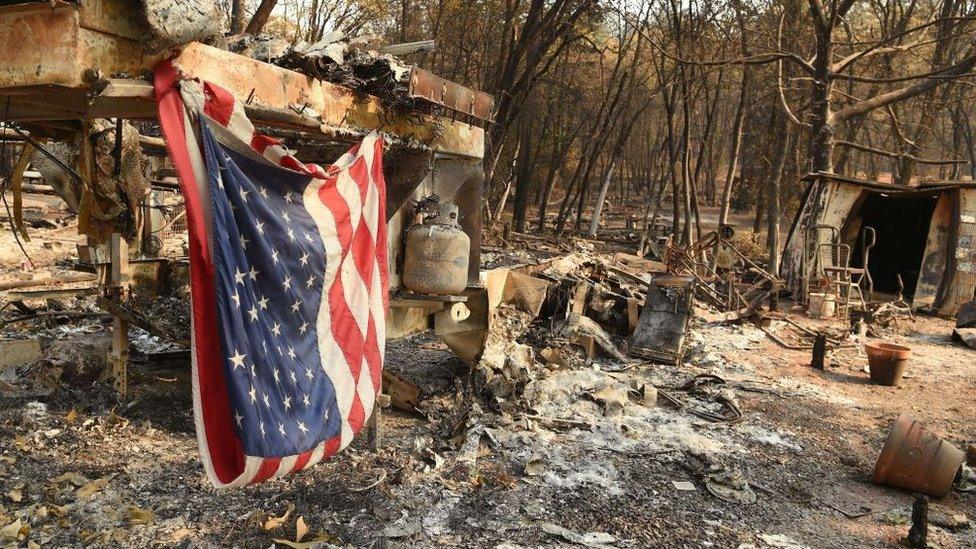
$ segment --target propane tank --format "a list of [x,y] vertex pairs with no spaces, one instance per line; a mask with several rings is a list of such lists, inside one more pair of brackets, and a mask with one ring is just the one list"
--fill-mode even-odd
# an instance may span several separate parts
[[458,206],[450,204],[438,204],[437,214],[407,228],[404,237],[404,257],[402,281],[406,288],[416,293],[438,295],[458,295],[467,287],[470,240],[458,225]]

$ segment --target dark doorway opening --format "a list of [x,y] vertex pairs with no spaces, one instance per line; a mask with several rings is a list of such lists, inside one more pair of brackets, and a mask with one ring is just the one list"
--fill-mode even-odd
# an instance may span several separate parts
[[855,215],[860,221],[861,230],[852,246],[851,266],[863,268],[863,227],[874,227],[877,236],[876,245],[869,250],[868,270],[873,280],[875,292],[894,295],[899,289],[897,278],[899,274],[904,284],[904,298],[909,301],[914,294],[918,280],[931,220],[938,196],[892,196],[872,191],[861,205]]

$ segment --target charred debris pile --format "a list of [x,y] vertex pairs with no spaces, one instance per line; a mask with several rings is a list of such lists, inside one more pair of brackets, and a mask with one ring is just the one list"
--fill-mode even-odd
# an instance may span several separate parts
[[[485,349],[472,369],[475,388],[488,407],[507,413],[523,413],[542,422],[571,425],[579,421],[573,417],[549,417],[532,408],[532,397],[522,398],[525,393],[534,394],[546,378],[566,372],[598,372],[604,379],[586,391],[588,398],[600,404],[608,415],[618,414],[628,405],[675,407],[713,422],[735,422],[742,416],[732,385],[717,374],[689,375],[681,372],[684,361],[703,361],[703,344],[692,328],[708,322],[727,323],[759,318],[762,302],[779,289],[776,279],[736,249],[732,242],[714,233],[704,246],[691,250],[667,243],[659,261],[609,249],[607,242],[581,239],[551,240],[534,236],[510,233],[500,247],[485,246],[483,254],[489,296],[498,305],[491,311]],[[736,257],[736,265],[709,267],[707,260],[694,258],[703,249],[710,258],[716,251]],[[665,364],[673,368],[654,368],[653,364]]]
[[[848,367],[868,373],[872,383],[897,387],[910,361],[911,348],[888,342],[916,321],[911,309],[898,301],[874,301],[848,311],[849,324],[838,326],[836,312],[795,306],[784,312],[777,301],[783,284],[756,259],[741,251],[733,232],[728,227],[687,248],[662,238],[658,261],[611,249],[609,242],[574,238],[559,240],[507,232],[499,247],[485,246],[485,261],[504,276],[495,276],[499,306],[491,313],[485,350],[473,369],[476,390],[488,407],[503,414],[555,428],[599,429],[600,419],[579,415],[579,409],[554,403],[566,398],[593,402],[605,417],[629,417],[634,407],[667,408],[716,424],[737,422],[744,418],[738,397],[744,392],[768,392],[766,388],[728,377],[730,364],[707,351],[702,336],[721,326],[770,340],[783,350],[809,352],[811,368]],[[973,470],[964,463],[964,453],[911,416],[903,415],[893,425],[873,473],[874,482],[942,497],[952,489],[967,491],[972,488]],[[955,337],[965,342],[972,337],[971,305],[962,309]],[[726,487],[710,491],[722,500],[755,499],[746,491]],[[904,444],[923,439],[922,461],[903,460]]]
[[[148,52],[159,52],[195,41],[211,44],[255,59],[287,68],[320,80],[340,85],[354,92],[368,94],[379,98],[387,110],[386,116],[446,113],[453,119],[492,121],[492,100],[487,94],[469,89],[405,62],[403,56],[435,49],[435,40],[429,40],[399,44],[385,44],[375,36],[350,37],[339,31],[332,32],[311,43],[303,41],[295,43],[265,34],[243,34],[224,36],[216,1],[164,0],[140,0],[148,32],[143,44]],[[315,116],[305,108],[300,115]]]

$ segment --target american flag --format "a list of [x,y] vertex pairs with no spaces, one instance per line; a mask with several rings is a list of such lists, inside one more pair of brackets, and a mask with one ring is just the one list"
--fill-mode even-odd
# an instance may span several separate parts
[[386,244],[385,187],[382,170],[382,138],[373,132],[327,168],[299,162],[275,140],[257,133],[234,96],[216,85],[180,78],[171,62],[160,63],[155,84],[161,126],[186,199],[191,265],[193,398],[197,435],[206,472],[216,486],[227,487],[259,482],[308,467],[348,445],[369,417],[379,389],[384,351],[388,281]]

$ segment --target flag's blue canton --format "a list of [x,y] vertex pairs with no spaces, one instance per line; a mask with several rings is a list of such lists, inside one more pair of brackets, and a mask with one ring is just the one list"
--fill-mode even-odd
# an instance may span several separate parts
[[322,297],[325,254],[319,232],[303,203],[303,193],[312,178],[258,161],[219,144],[206,123],[201,125],[213,213],[213,255],[217,290],[216,301],[220,336],[230,404],[245,455],[265,457],[297,455],[340,433],[340,419],[333,385],[322,368],[317,339],[317,319]]

